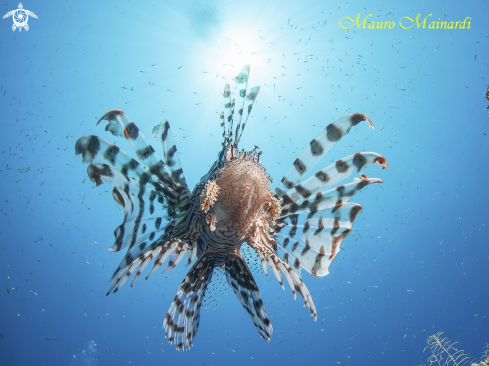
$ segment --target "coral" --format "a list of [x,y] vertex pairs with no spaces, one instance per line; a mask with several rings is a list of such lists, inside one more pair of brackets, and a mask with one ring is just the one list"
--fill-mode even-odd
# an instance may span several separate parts
[[470,362],[470,358],[465,354],[463,350],[459,350],[454,346],[459,342],[451,342],[448,338],[443,336],[443,332],[439,332],[427,338],[427,347],[423,350],[430,349],[432,355],[428,358],[429,366],[435,365],[442,366],[460,366],[464,365],[477,366],[489,366],[489,345],[486,345],[486,348],[480,362]]
[[454,347],[458,342],[451,342],[447,337],[443,337],[443,332],[437,332],[439,333],[430,336],[427,340],[427,346],[425,350],[429,348],[433,354],[428,358],[429,365],[450,366],[459,366],[467,364],[469,360],[468,356],[464,354],[463,350],[460,350]]

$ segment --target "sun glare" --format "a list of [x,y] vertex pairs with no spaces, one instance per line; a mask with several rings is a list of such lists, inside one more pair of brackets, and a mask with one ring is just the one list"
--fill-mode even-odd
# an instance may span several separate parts
[[225,65],[229,65],[235,68],[240,69],[242,65],[249,64],[258,69],[265,65],[264,55],[259,52],[260,46],[256,36],[242,33],[227,32],[216,42],[214,49],[215,55],[214,62],[216,66],[221,67]]

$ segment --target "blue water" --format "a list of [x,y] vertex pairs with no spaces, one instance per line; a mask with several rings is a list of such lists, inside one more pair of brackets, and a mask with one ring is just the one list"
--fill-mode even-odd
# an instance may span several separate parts
[[[487,170],[489,119],[484,93],[489,82],[489,40],[487,30],[487,1],[458,2],[454,1],[409,2],[369,1],[234,2],[226,1],[169,2],[29,1],[22,5],[39,17],[28,19],[29,30],[12,31],[12,17],[0,20],[0,305],[0,365],[287,365],[428,365],[429,350],[423,352],[428,336],[441,331],[469,355],[479,359],[489,338],[489,272]],[[75,141],[84,134],[100,135],[129,152],[131,147],[95,123],[110,108],[122,108],[150,139],[153,126],[169,119],[188,184],[193,187],[215,159],[221,143],[219,119],[222,87],[246,62],[251,65],[250,84],[262,87],[240,145],[248,150],[259,145],[267,172],[278,182],[304,146],[330,122],[350,112],[367,113],[376,127],[373,131],[364,123],[353,129],[317,166],[317,170],[342,157],[361,151],[374,151],[386,156],[391,169],[370,166],[364,174],[382,179],[384,184],[371,186],[353,199],[364,207],[325,278],[302,274],[316,304],[319,319],[315,324],[299,298],[295,303],[289,290],[283,291],[273,277],[255,276],[275,331],[269,344],[262,339],[232,292],[220,297],[217,311],[202,312],[199,332],[191,352],[178,352],[165,339],[161,323],[188,268],[181,264],[171,272],[139,280],[132,289],[128,283],[117,293],[106,297],[110,277],[124,255],[107,251],[113,242],[113,230],[122,222],[123,210],[114,202],[109,184],[94,187],[74,150]],[[470,16],[470,29],[400,29],[399,19],[419,15],[430,20],[462,21]],[[394,21],[394,29],[341,29],[339,19],[358,15],[379,21]],[[14,1],[0,5],[2,16],[19,6]]]

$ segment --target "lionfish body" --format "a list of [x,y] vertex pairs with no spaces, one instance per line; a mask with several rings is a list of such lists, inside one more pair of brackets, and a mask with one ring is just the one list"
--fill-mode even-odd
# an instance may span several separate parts
[[163,323],[166,337],[178,349],[189,350],[197,333],[200,319],[200,309],[208,285],[216,268],[224,271],[228,283],[254,323],[261,337],[269,341],[273,330],[255,281],[240,251],[242,244],[246,243],[257,252],[266,275],[268,264],[283,289],[282,274],[295,296],[298,291],[316,321],[317,313],[311,296],[301,277],[301,268],[316,276],[326,276],[330,262],[339,251],[341,241],[348,235],[356,215],[362,208],[359,204],[346,202],[356,193],[367,185],[383,181],[362,175],[352,183],[328,190],[324,190],[372,163],[380,164],[384,168],[389,166],[383,157],[375,153],[358,153],[338,161],[299,184],[305,173],[353,126],[364,120],[373,126],[367,115],[355,114],[345,116],[332,123],[314,139],[295,161],[273,193],[268,186],[271,181],[259,159],[261,153],[257,149],[247,152],[238,150],[238,144],[260,87],[254,87],[247,93],[249,68],[247,64],[233,81],[238,85],[233,93],[228,83],[224,90],[224,110],[221,114],[224,142],[217,160],[191,193],[186,183],[168,122],[155,126],[152,134],[162,144],[164,158],[160,159],[134,123],[120,110],[109,110],[99,121],[108,120],[106,130],[117,136],[125,136],[132,146],[139,160],[134,159],[106,140],[90,135],[80,137],[75,146],[76,154],[82,154],[84,162],[91,163],[87,169],[88,177],[98,185],[108,181],[114,186],[113,197],[124,209],[124,222],[114,231],[115,242],[111,250],[115,252],[128,247],[127,252],[111,279],[113,283],[107,294],[118,291],[128,278],[137,270],[132,285],[151,261],[154,265],[146,279],[166,262],[164,272],[173,268],[188,254],[188,266],[197,258],[180,286]]

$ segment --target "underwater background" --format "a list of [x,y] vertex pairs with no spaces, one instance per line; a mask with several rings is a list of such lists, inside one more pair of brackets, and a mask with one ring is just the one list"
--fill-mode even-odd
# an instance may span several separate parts
[[[428,337],[441,331],[470,357],[479,361],[489,340],[488,152],[489,115],[484,94],[489,83],[488,1],[345,1],[215,1],[28,1],[22,6],[39,17],[28,17],[29,30],[12,31],[13,17],[0,20],[0,365],[265,365],[429,365],[430,349],[424,351]],[[131,153],[128,143],[109,134],[97,121],[108,109],[122,108],[154,145],[151,128],[167,119],[171,126],[187,181],[192,188],[215,160],[222,142],[220,120],[223,86],[246,64],[251,64],[250,86],[262,86],[240,146],[250,151],[256,144],[264,154],[260,158],[276,185],[300,152],[327,124],[348,113],[367,113],[376,128],[372,130],[364,123],[353,128],[321,161],[314,172],[343,157],[360,151],[374,151],[386,157],[391,169],[370,166],[362,173],[384,180],[382,185],[371,185],[353,199],[364,207],[325,278],[301,272],[319,312],[316,324],[300,299],[294,302],[290,290],[283,291],[271,275],[254,274],[275,330],[269,344],[261,338],[244,310],[227,286],[206,295],[216,310],[202,311],[199,333],[190,352],[178,352],[165,340],[162,321],[188,269],[183,263],[172,270],[105,297],[110,278],[124,254],[107,251],[113,242],[113,231],[123,220],[123,209],[114,202],[109,183],[96,187],[86,176],[86,166],[74,152],[75,140],[88,133],[103,137]],[[428,29],[430,21],[464,22],[466,29]],[[1,16],[20,6],[14,2],[1,3]],[[371,21],[392,25],[392,29],[367,29]],[[420,14],[420,28],[409,21]],[[430,13],[424,30],[422,22]]]

